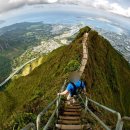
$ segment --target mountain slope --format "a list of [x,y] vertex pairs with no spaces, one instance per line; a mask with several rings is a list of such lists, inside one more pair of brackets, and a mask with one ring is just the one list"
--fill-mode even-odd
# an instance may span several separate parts
[[[85,79],[87,83],[88,89],[90,95],[89,96],[96,101],[109,107],[121,113],[123,116],[126,115],[130,116],[130,101],[129,103],[130,95],[130,64],[124,59],[122,55],[113,48],[108,41],[101,36],[96,32],[94,31],[90,31],[89,34],[88,48],[89,54],[88,63],[85,70],[83,78]],[[112,115],[109,113],[104,115],[100,113],[105,120],[106,117],[106,122],[110,122],[114,122],[114,116],[112,119]],[[107,121],[107,119],[111,119],[109,120]],[[103,112],[102,109],[101,112]]]
[[[22,77],[17,78],[19,79],[14,79],[9,83],[4,91],[0,93],[0,100],[1,98],[0,107],[0,125],[2,130],[11,130],[14,126],[16,130],[20,128],[25,124],[31,121],[35,121],[37,115],[51,100],[55,98],[56,95],[64,81],[68,76],[70,71],[77,70],[81,61],[82,53],[82,47],[81,43],[83,36],[84,32],[88,32],[91,28],[86,27],[81,29],[75,40],[69,45],[61,47],[46,56],[43,57],[41,65],[33,70],[29,75]],[[130,94],[130,66],[126,60],[110,45],[110,43],[96,32],[91,30],[89,33],[87,44],[88,42],[88,63],[83,74],[83,79],[87,82],[87,86],[88,96],[97,101],[109,107],[118,111],[123,115],[130,115],[130,104],[129,100]],[[112,124],[111,127],[115,123],[115,119],[112,115],[101,110],[95,107],[91,103],[91,107],[108,125]],[[88,116],[89,121],[94,124],[94,121]]]
[[[107,93],[109,90],[109,95],[112,95],[108,98],[110,99],[106,98],[106,102],[105,99],[105,98],[99,100],[105,102],[109,103],[109,100],[113,101],[114,101],[115,100],[115,104],[111,104],[113,107],[117,109],[116,102],[117,101],[118,103],[119,101],[120,105],[118,108],[119,111],[125,114],[130,114],[130,102],[127,102],[126,98],[130,97],[130,93],[127,93],[130,88],[130,65],[123,57],[119,52],[115,51],[108,41],[102,37],[97,34],[99,33],[92,31],[90,31],[89,36],[89,44],[88,42],[89,48],[89,58],[88,63],[86,67],[86,69],[84,73],[89,88],[93,89],[96,93],[93,93],[93,96],[97,98],[95,99],[98,99],[99,95],[97,92],[103,93],[103,91],[104,89],[104,93],[108,94]],[[89,76],[89,78],[87,81],[87,76]],[[115,99],[114,100],[111,99],[113,98]],[[104,98],[105,96],[105,95],[103,96]],[[91,78],[91,82],[90,80]]]
[[[26,23],[19,23],[9,26],[1,28],[0,27],[0,70],[3,70],[2,73],[2,75],[0,72],[0,82],[2,82],[12,71],[12,62],[15,58],[19,56],[27,50],[29,46],[30,47],[33,46],[39,43],[41,40],[42,39],[46,38],[50,36],[50,32],[44,31],[46,30],[51,31],[52,27],[49,25],[45,25],[42,23],[28,23],[24,22]],[[5,69],[3,69],[3,65],[2,67],[1,64],[7,64],[6,66],[8,70],[8,74]],[[38,29],[41,29],[39,32]],[[3,60],[1,57],[4,57]],[[9,60],[4,60],[4,59],[8,59]]]
[[[33,113],[32,116],[34,117],[55,97],[60,88],[67,76],[69,71],[72,70],[76,70],[79,65],[80,60],[81,56],[82,46],[81,44],[78,44],[78,39],[71,44],[70,45],[61,47],[43,58],[42,60],[42,64],[33,71],[27,76],[18,78],[18,79],[11,81],[7,87],[3,92],[0,92],[0,99],[1,97],[0,106],[0,125],[2,130],[5,129],[12,129],[12,128],[15,124],[20,122],[19,127],[30,120],[26,116],[27,113]],[[23,122],[19,119],[23,118],[24,122]],[[5,119],[7,121],[4,123]],[[32,117],[31,120],[32,120],[34,121]]]
[[[69,35],[70,36],[71,29],[70,27],[66,25],[46,24],[45,24],[41,22],[24,22],[22,23],[17,23],[6,27],[0,28],[0,63],[0,70],[2,70],[2,75],[0,72],[0,82],[1,82],[13,71],[18,67],[27,62],[27,61],[39,56],[42,54],[45,54],[65,44],[68,44],[68,40],[71,40],[71,42],[73,38],[68,39]],[[1,64],[6,64],[7,70],[8,68],[8,74]],[[3,58],[1,58],[1,57],[5,57]]]

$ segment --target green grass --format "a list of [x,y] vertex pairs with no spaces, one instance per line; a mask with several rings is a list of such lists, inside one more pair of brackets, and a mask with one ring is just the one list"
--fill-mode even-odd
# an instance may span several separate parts
[[11,69],[11,63],[10,59],[4,56],[0,55],[0,84],[7,76],[8,75],[10,74],[12,70]]
[[[105,105],[121,113],[123,117],[125,115],[130,115],[130,101],[129,103],[130,95],[130,86],[129,88],[130,82],[130,66],[128,62],[124,59],[122,55],[112,47],[108,41],[101,36],[99,36],[97,32],[93,31],[90,31],[88,44],[89,52],[88,64],[87,65],[83,76],[87,83],[88,91],[91,98],[99,102],[100,103]],[[109,113],[105,113],[107,114],[102,117],[105,121],[111,123],[115,122],[114,117]],[[104,113],[103,109],[100,111]]]
[[[10,130],[17,124],[18,129],[29,121],[27,120],[24,120],[24,116],[28,113],[32,113],[32,117],[35,117],[45,106],[55,98],[62,85],[64,81],[68,76],[70,71],[68,69],[67,72],[64,71],[67,65],[71,63],[72,61],[76,61],[76,68],[78,63],[78,66],[81,60],[82,50],[82,44],[78,44],[81,43],[77,41],[80,39],[78,39],[71,44],[70,45],[61,47],[55,50],[51,53],[44,57],[43,58],[43,63],[39,66],[27,76],[12,80],[9,84],[4,91],[0,92],[0,99],[1,97],[0,106],[0,125],[2,130],[4,129],[6,130],[6,129]],[[71,64],[71,68],[75,68],[75,64]],[[28,120],[34,122],[34,118],[32,118]],[[23,115],[23,120],[21,119],[22,117]]]

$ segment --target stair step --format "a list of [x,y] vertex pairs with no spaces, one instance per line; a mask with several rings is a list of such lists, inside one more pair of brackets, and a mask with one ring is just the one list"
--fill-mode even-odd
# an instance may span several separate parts
[[65,109],[81,109],[81,106],[66,106]]
[[60,124],[56,124],[56,127],[62,130],[79,130],[83,129],[84,125],[66,125]]
[[67,108],[69,109],[64,109],[65,112],[81,112],[81,109],[71,109]]
[[74,104],[71,106],[80,106],[79,102],[78,104]]
[[[70,101],[65,101],[65,105],[67,103],[70,103]],[[71,103],[74,104],[81,104],[78,102],[74,102],[76,103]]]
[[78,116],[76,115],[80,116],[80,112],[63,112],[63,115],[67,115]]
[[80,120],[80,116],[60,116],[58,117],[62,120]]
[[75,104],[71,105],[65,105],[65,107],[80,107],[82,106],[78,104]]
[[58,123],[61,124],[80,124],[81,123],[80,120],[58,120]]

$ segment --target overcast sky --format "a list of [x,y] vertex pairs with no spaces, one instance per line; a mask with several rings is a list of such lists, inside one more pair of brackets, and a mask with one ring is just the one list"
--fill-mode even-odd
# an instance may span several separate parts
[[25,6],[35,5],[38,4],[48,4],[46,3],[53,4],[57,3],[60,4],[72,4],[82,6],[91,7],[95,9],[97,8],[100,9],[116,14],[130,18],[130,0],[0,0],[0,16],[2,16],[6,15],[6,12],[10,12],[15,11],[16,13],[16,9],[19,9]]

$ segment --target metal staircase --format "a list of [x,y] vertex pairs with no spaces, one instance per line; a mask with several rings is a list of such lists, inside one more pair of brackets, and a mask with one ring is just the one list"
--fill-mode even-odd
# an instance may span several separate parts
[[[88,102],[92,103],[96,106],[100,107],[105,110],[113,114],[117,115],[117,122],[115,128],[115,130],[121,130],[123,129],[123,125],[124,121],[130,121],[130,117],[121,117],[120,113],[105,106],[100,104],[97,102],[93,100],[86,97],[83,98],[83,95],[78,95],[78,99],[80,99],[75,103],[70,105],[65,101],[62,99],[61,101],[61,96],[57,96],[43,111],[38,114],[36,121],[36,127],[34,123],[30,123],[22,129],[20,130],[50,130],[50,126],[54,119],[55,121],[55,123],[53,127],[53,130],[91,130],[91,128],[89,124],[83,124],[81,120],[82,120],[81,113],[83,109],[85,113],[86,112],[89,112],[93,118],[95,118],[97,121],[101,126],[103,128],[106,130],[112,130],[100,119],[99,118],[94,112],[92,112],[88,105]],[[41,117],[54,105],[56,105],[55,109],[52,114],[47,123],[43,126],[41,123]],[[65,85],[65,82],[63,86],[62,89]],[[84,106],[80,105],[83,104],[84,104]],[[62,106],[62,110],[61,108]]]
[[58,118],[58,120],[56,124],[56,128],[59,130],[78,130],[87,129],[85,130],[90,129],[87,124],[83,124],[82,121],[81,113],[82,111],[82,107],[80,103],[81,102],[76,101],[78,102],[76,102],[71,105],[67,103],[69,102],[65,102],[64,105],[64,107]]

